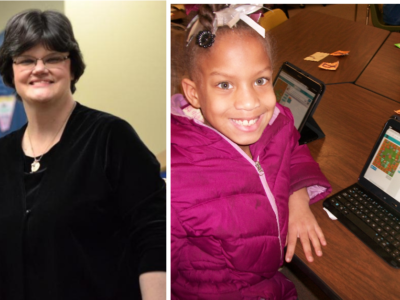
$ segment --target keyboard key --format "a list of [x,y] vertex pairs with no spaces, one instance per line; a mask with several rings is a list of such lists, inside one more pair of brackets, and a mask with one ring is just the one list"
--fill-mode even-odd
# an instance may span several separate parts
[[392,252],[391,255],[393,257],[397,257],[398,256],[400,252],[397,250],[396,250]]

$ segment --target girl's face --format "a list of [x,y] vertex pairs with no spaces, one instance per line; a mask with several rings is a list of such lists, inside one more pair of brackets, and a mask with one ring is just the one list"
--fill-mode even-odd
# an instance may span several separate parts
[[216,129],[241,147],[248,154],[250,145],[258,141],[273,115],[276,99],[272,84],[272,66],[268,55],[262,43],[254,36],[239,35],[235,33],[228,33],[216,38],[214,45],[208,49],[210,54],[199,57],[197,64],[198,69],[195,82],[185,79],[182,83],[187,98],[193,106],[200,107],[207,124]]

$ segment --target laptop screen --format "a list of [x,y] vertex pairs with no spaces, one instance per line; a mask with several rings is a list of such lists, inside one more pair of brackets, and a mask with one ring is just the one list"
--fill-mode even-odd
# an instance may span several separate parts
[[283,71],[281,71],[275,83],[274,88],[277,100],[281,105],[288,107],[291,111],[294,117],[294,121],[296,129],[298,129],[302,122],[316,94],[312,91],[305,85],[287,73]]
[[389,127],[385,133],[377,150],[374,154],[372,159],[363,177],[366,179],[384,192],[399,202],[400,202],[400,133],[391,127]]

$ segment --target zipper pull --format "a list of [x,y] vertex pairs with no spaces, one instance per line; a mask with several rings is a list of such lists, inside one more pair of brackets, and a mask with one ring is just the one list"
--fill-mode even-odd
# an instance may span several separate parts
[[263,176],[264,174],[264,172],[259,162],[257,162],[259,161],[255,162],[255,165],[259,174],[259,176]]

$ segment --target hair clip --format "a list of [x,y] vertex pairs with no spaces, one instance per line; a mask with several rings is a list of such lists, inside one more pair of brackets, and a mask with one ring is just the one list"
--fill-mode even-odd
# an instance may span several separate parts
[[196,38],[197,44],[201,47],[206,48],[211,47],[215,40],[215,36],[211,31],[207,31],[205,30],[199,32]]
[[[199,31],[203,28],[199,21],[199,17],[197,14],[190,22],[187,27],[190,31],[186,42],[187,42],[186,46],[188,46],[193,38],[198,31],[197,40],[199,45],[204,48],[209,47],[213,44],[216,32],[218,28],[225,25],[231,28],[240,20],[246,23],[262,36],[265,39],[265,29],[256,22],[250,17],[247,15],[251,15],[264,7],[262,4],[255,4],[253,5],[232,5],[218,12],[214,12],[215,16],[213,23],[213,27],[212,31]],[[204,39],[211,42],[201,42],[203,39],[202,32],[208,32]]]

